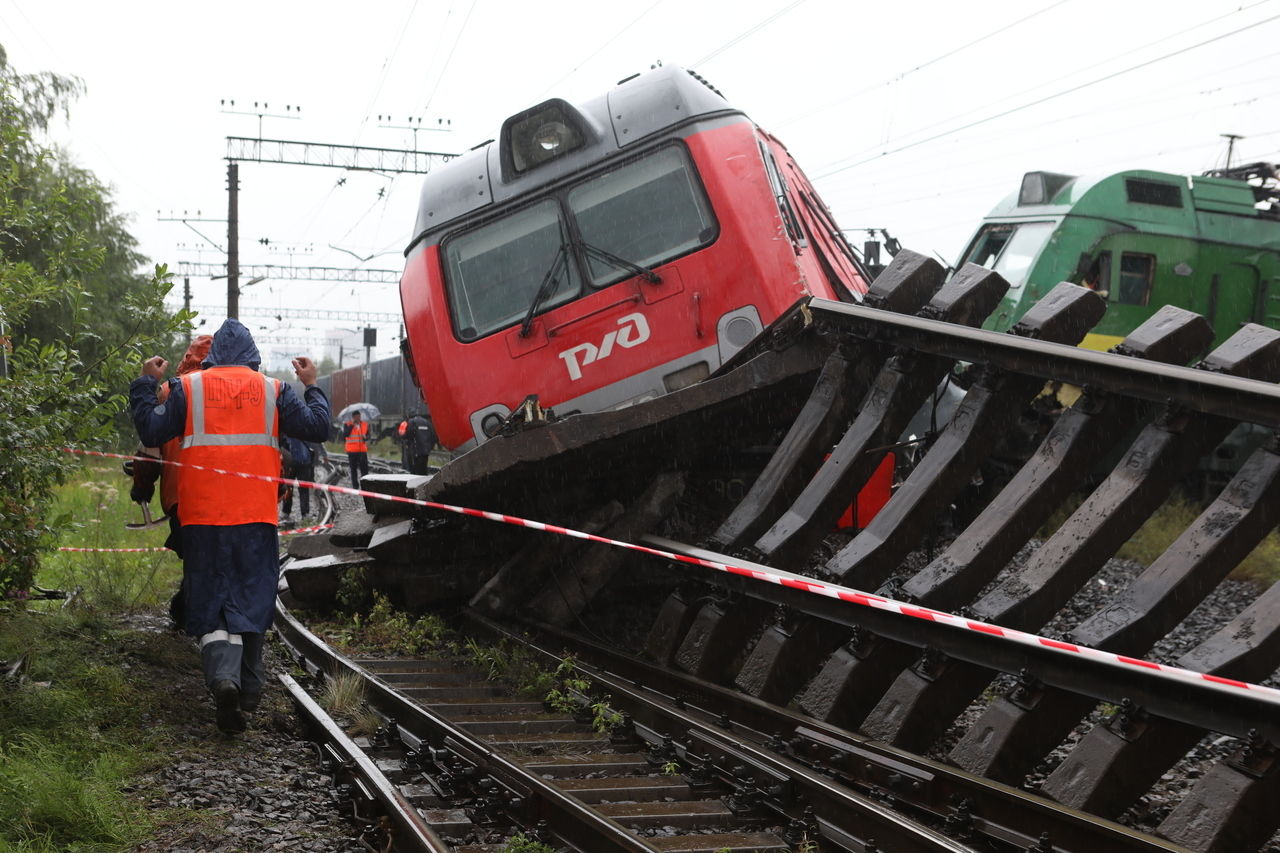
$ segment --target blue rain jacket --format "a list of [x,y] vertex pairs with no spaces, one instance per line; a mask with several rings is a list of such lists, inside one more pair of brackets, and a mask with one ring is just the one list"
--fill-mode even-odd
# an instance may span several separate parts
[[[185,626],[187,634],[197,637],[221,629],[234,633],[264,633],[271,625],[279,568],[279,543],[276,525],[258,523],[238,525],[184,525],[182,531],[184,552]],[[181,383],[174,387],[164,405],[159,404],[156,394],[158,383],[154,377],[139,377],[129,385],[131,414],[143,445],[155,447],[183,434],[187,403]],[[283,382],[276,402],[281,434],[316,442],[327,440],[330,428],[330,407],[324,392],[315,385],[307,387],[302,400]],[[215,333],[211,349],[201,367],[241,365],[257,370],[262,359],[247,327],[230,318]],[[234,481],[229,477],[226,500],[235,500]]]

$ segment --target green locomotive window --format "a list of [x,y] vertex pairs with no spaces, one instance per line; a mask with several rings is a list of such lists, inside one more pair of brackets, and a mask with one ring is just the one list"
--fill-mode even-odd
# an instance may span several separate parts
[[[718,230],[709,205],[680,147],[671,146],[600,176],[570,190],[566,199],[584,242],[641,267],[654,267],[711,242]],[[601,287],[632,276],[633,272],[591,254],[589,264],[592,285]]]
[[1115,301],[1122,304],[1146,306],[1149,299],[1155,265],[1155,257],[1151,255],[1130,253],[1125,252],[1121,256],[1118,284],[1115,294]]
[[989,268],[999,273],[1016,289],[1025,283],[1031,267],[1052,234],[1056,224],[1052,222],[1033,222],[1018,224],[987,224],[980,231],[964,261]]
[[566,302],[581,292],[581,283],[575,264],[556,263],[563,247],[568,241],[567,230],[554,200],[547,200],[447,241],[443,250],[451,308],[457,334],[461,340],[470,341],[517,322],[524,316],[546,276],[554,271],[557,279],[539,304],[542,309]]
[[987,225],[982,228],[971,249],[964,261],[991,269],[1017,226],[1011,225]]
[[1131,203],[1138,203],[1179,208],[1183,206],[1181,188],[1176,185],[1141,179],[1131,179],[1125,181],[1127,197]]

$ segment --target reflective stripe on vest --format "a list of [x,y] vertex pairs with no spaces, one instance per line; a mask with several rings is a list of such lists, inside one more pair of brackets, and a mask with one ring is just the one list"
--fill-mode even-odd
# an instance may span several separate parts
[[229,434],[209,434],[206,430],[205,400],[203,385],[203,372],[191,374],[190,388],[192,392],[187,404],[191,407],[192,432],[182,438],[182,448],[206,446],[246,446],[263,445],[279,449],[279,441],[275,433],[276,401],[277,393],[275,381],[264,377],[263,409],[265,433]]
[[[280,476],[279,428],[277,412],[279,382],[242,366],[214,367],[181,377],[187,404],[186,420],[179,450],[179,461],[193,465],[271,477]],[[196,468],[186,468],[178,478],[178,517],[183,525],[235,525],[251,523],[275,524],[278,520],[276,484],[270,482],[232,477]]]

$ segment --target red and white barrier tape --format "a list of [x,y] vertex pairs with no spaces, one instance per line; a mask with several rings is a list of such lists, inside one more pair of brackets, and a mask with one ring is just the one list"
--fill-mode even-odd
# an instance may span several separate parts
[[310,534],[333,528],[333,524],[323,524],[281,531],[278,535],[291,535]]
[[[165,547],[123,548],[106,548],[72,547],[67,546],[56,549],[61,552],[98,552],[129,553],[166,551],[171,550]],[[291,535],[310,534],[333,528],[333,524],[324,524],[300,528],[279,531],[279,535]]]
[[168,551],[168,548],[162,546],[160,547],[124,548],[101,548],[79,547],[60,547],[56,549],[60,552],[101,552],[130,553],[153,552]]
[[[756,566],[746,567],[703,559],[504,514],[338,486],[239,472],[164,460],[164,464],[186,467],[237,477],[292,485],[411,505],[474,517],[599,543],[775,584],[863,606],[939,623],[960,629],[999,637],[1024,645],[1048,649],[1057,653],[1087,657],[1107,663],[1159,672],[1171,678],[1230,691],[1244,690],[1280,705],[1280,690],[1265,686],[1156,663],[1048,638],[902,602],[766,567]],[[64,447],[66,452],[82,455],[124,459],[154,459]]]

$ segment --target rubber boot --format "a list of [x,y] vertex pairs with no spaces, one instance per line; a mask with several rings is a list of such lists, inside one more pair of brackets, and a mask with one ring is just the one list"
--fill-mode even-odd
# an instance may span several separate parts
[[240,635],[220,630],[202,636],[200,641],[202,665],[206,683],[214,697],[216,724],[220,731],[231,735],[245,730],[245,721],[240,709],[240,684],[243,655],[243,641]]
[[243,643],[243,648],[240,666],[240,687],[239,706],[242,711],[250,712],[257,709],[265,684],[265,671],[263,659],[265,635],[260,633],[245,633],[240,635]]

